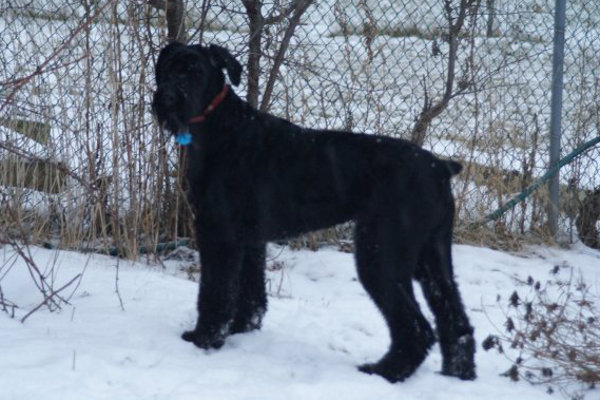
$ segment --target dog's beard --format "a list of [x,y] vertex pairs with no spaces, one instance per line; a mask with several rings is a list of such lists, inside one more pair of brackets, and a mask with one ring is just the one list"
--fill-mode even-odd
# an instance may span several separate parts
[[181,106],[178,107],[179,102],[173,96],[165,95],[163,91],[157,91],[154,95],[152,107],[161,127],[172,135],[176,135],[182,133],[189,132],[189,127],[187,122],[188,118],[185,117],[185,110],[181,110]]
[[170,134],[175,136],[181,134],[189,132],[189,126],[179,118],[176,116],[171,115],[166,118],[161,124],[162,128],[170,133]]

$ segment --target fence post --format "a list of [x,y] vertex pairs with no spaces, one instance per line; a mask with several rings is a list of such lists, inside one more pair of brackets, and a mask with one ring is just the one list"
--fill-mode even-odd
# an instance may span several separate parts
[[[558,162],[560,158],[561,126],[562,108],[563,72],[564,54],[565,28],[566,0],[555,0],[554,36],[553,55],[552,85],[551,104],[550,137],[550,167]],[[548,209],[548,226],[551,234],[555,239],[558,229],[558,208],[559,186],[559,173],[558,171],[549,182],[549,189],[550,203]]]

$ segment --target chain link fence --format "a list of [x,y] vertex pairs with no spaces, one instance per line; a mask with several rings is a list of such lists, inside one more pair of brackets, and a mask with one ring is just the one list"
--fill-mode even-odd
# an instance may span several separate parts
[[[181,0],[11,0],[0,3],[0,165],[0,239],[19,237],[56,246],[81,248],[118,247],[134,257],[141,246],[152,246],[191,234],[178,166],[179,151],[153,123],[150,105],[153,87],[153,66],[160,49],[170,38],[195,43],[215,43],[226,47],[245,65],[245,79],[236,91],[259,108],[307,126],[358,131],[409,139],[441,156],[461,160],[466,168],[453,185],[457,201],[457,237],[503,247],[529,237],[547,240],[547,190],[539,190],[499,218],[476,229],[472,226],[522,191],[548,169],[554,0],[431,0],[398,2],[393,0],[274,0],[208,0],[185,3]],[[562,146],[564,154],[600,134],[600,8],[589,1],[573,0],[567,4]],[[573,242],[585,232],[597,240],[600,209],[600,149],[597,145],[561,170],[560,203],[560,238]]]

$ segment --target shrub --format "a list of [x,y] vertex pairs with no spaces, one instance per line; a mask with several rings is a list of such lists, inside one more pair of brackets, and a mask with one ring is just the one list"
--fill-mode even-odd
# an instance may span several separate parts
[[[526,281],[519,281],[520,288],[510,295],[508,308],[505,312],[506,319],[503,332],[488,336],[482,345],[485,350],[496,349],[499,353],[504,354],[512,361],[512,365],[504,375],[513,380],[523,379],[531,383],[547,385],[549,394],[558,390],[570,399],[582,399],[585,393],[584,388],[594,388],[600,381],[600,316],[597,307],[599,297],[581,277],[574,278],[573,266],[555,266],[552,271],[553,278],[544,283],[528,277]],[[563,270],[569,270],[568,280],[561,279],[560,275]]]

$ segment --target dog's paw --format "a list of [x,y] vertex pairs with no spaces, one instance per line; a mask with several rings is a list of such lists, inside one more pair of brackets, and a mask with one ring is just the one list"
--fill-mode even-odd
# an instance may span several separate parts
[[258,323],[246,322],[239,322],[235,321],[231,328],[231,334],[235,334],[246,333],[256,330],[260,330],[262,324]]
[[394,368],[390,368],[386,366],[379,362],[380,363],[371,363],[362,365],[358,367],[359,371],[366,373],[370,375],[378,375],[382,377],[391,383],[395,383],[404,381],[407,378],[415,371],[413,370],[398,370]]
[[182,339],[185,341],[190,342],[200,348],[205,349],[218,349],[222,347],[225,341],[225,336],[221,335],[207,335],[199,333],[195,330],[187,331],[182,334]]
[[394,383],[403,381],[414,373],[418,366],[413,366],[385,357],[377,363],[370,363],[362,365],[358,367],[359,371],[372,375],[375,374],[382,377],[391,383]]
[[470,362],[463,364],[455,364],[451,367],[444,367],[441,373],[442,375],[456,377],[462,380],[475,380],[477,376],[476,375],[474,363]]
[[262,320],[266,312],[266,308],[260,307],[255,310],[251,315],[238,314],[234,320],[231,326],[231,334],[245,333],[250,332],[254,330],[260,330],[262,326]]
[[450,356],[444,357],[441,374],[456,377],[462,380],[474,380],[476,376],[474,359],[475,349],[475,342],[471,333],[460,337],[456,343],[451,348]]

